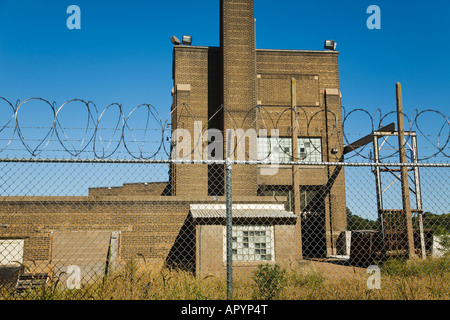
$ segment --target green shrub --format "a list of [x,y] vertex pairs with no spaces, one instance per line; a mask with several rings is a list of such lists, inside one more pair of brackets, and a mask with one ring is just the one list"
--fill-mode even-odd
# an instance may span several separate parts
[[273,300],[278,298],[280,293],[287,284],[286,271],[278,265],[272,265],[269,264],[265,265],[259,265],[257,270],[253,274],[253,285],[254,283],[253,298],[256,299],[269,300]]

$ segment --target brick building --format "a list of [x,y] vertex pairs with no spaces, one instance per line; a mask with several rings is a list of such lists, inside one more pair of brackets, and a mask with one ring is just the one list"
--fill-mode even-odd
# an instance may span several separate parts
[[[156,268],[166,265],[187,268],[198,274],[225,274],[225,224],[224,167],[216,164],[177,164],[170,167],[169,181],[164,183],[128,184],[121,187],[90,189],[88,197],[0,197],[0,219],[9,229],[0,229],[0,240],[25,239],[14,244],[23,261],[37,261],[39,265],[64,271],[67,265],[81,265],[90,270],[85,273],[103,273],[108,255],[108,266],[140,255]],[[279,130],[279,136],[274,143],[273,137],[259,135],[245,149],[257,148],[258,158],[265,158],[277,146],[276,160],[291,160],[292,145],[292,78],[297,92],[298,159],[309,162],[339,162],[343,151],[342,122],[339,85],[338,51],[271,50],[255,49],[254,9],[252,0],[221,0],[221,47],[175,45],[173,49],[173,81],[172,130],[185,129],[195,135],[195,126],[202,122],[201,133],[211,129],[224,133],[229,129]],[[265,262],[288,264],[307,258],[318,258],[340,253],[338,239],[346,228],[346,210],[344,172],[340,167],[298,166],[298,192],[293,186],[293,166],[280,166],[274,174],[264,175],[265,165],[233,165],[233,257],[237,271],[245,271]],[[96,247],[100,265],[89,261],[88,251]],[[296,202],[301,215],[296,215],[292,207]],[[64,249],[62,243],[79,249]],[[192,150],[197,149],[193,140]]]
[[[221,36],[220,47],[210,47],[175,45],[173,53],[173,76],[174,80],[173,99],[173,130],[187,129],[194,137],[208,128],[223,133],[223,154],[227,154],[227,129],[256,130],[265,129],[268,133],[277,128],[280,136],[275,139],[269,135],[259,135],[244,147],[247,152],[242,160],[263,160],[276,149],[275,160],[292,161],[292,79],[295,79],[298,140],[298,159],[307,162],[331,162],[340,161],[343,149],[342,124],[339,83],[338,51],[274,50],[255,49],[255,25],[253,1],[225,1],[221,2]],[[244,204],[253,198],[286,199],[285,210],[292,212],[294,194],[300,198],[301,219],[292,218],[281,221],[253,212],[258,217],[243,224],[257,225],[261,224],[283,229],[276,238],[283,242],[290,258],[316,258],[341,253],[337,241],[346,227],[346,210],[344,172],[337,167],[297,166],[299,190],[294,191],[292,166],[281,166],[275,174],[264,174],[267,165],[233,165],[233,199],[241,199]],[[224,196],[223,167],[216,165],[182,165],[173,165],[170,185],[174,196]],[[206,230],[202,232],[217,234],[218,222],[200,222],[196,228]],[[194,156],[200,153],[198,139],[192,139],[191,146]],[[258,159],[250,158],[250,149],[255,147]],[[222,217],[212,210],[207,217]],[[221,246],[217,244],[213,247],[220,252]],[[271,228],[265,227],[266,233],[271,234]],[[202,261],[202,252],[196,256]],[[277,243],[266,243],[274,247]],[[201,123],[201,131],[196,123]]]

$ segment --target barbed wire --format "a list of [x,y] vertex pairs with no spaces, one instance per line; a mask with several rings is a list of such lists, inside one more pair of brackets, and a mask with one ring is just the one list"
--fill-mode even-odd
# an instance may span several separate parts
[[[425,156],[419,156],[418,161],[426,161],[441,155],[447,158],[450,156],[445,150],[449,147],[450,133],[450,123],[449,118],[438,110],[428,109],[420,111],[415,109],[410,117],[406,112],[402,114],[405,119],[405,132],[415,132],[416,136],[422,138],[420,149],[434,149],[434,152]],[[397,117],[397,111],[392,111],[383,115],[382,109],[376,109],[373,115],[367,110],[360,108],[351,110],[347,113],[343,106],[343,132],[344,144],[350,144],[348,137],[350,130],[347,130],[351,118],[354,114],[361,113],[369,118],[370,130],[371,133],[389,124],[386,120],[391,116]],[[437,134],[428,134],[422,124],[422,119],[431,114],[438,115],[438,120],[428,125],[427,130],[435,129],[437,125],[439,129]],[[385,140],[389,148],[383,150],[395,150],[395,151],[380,158],[381,160],[397,156],[399,152],[398,141],[396,144],[392,144]],[[362,151],[367,147],[365,146],[360,150],[355,150],[351,157],[358,156],[368,160],[374,160],[369,156],[365,156]],[[406,136],[404,146],[408,147],[410,136]],[[436,143],[434,143],[429,137],[436,137]],[[375,120],[378,114],[379,121]],[[427,143],[430,145],[423,145]]]
[[[200,120],[206,117],[196,113],[188,104],[173,105],[167,117],[162,117],[152,104],[142,104],[126,113],[121,103],[110,103],[100,112],[93,102],[80,99],[69,100],[60,105],[42,98],[31,98],[13,103],[0,96],[0,106],[4,121],[0,126],[0,155],[7,150],[22,150],[15,143],[19,143],[31,157],[37,157],[45,151],[52,152],[60,151],[76,158],[85,152],[97,159],[107,159],[116,154],[127,154],[134,159],[154,159],[161,157],[172,158],[173,147],[177,144],[173,136],[174,129],[187,129],[195,133],[194,125],[199,124],[190,155],[212,142],[205,134],[213,125],[213,121],[227,121],[227,127],[236,130],[278,130],[279,139],[274,141],[269,150],[261,159],[261,154],[252,154],[246,149],[245,154],[248,161],[271,160],[275,150],[285,158],[292,158],[292,149],[280,147],[281,139],[291,137],[291,118],[294,113],[299,136],[310,146],[306,153],[323,153],[322,146],[312,143],[315,138],[326,139],[331,148],[341,149],[339,143],[343,141],[344,145],[351,145],[351,136],[366,136],[387,125],[389,118],[398,116],[394,110],[385,114],[379,108],[372,113],[362,107],[348,111],[342,106],[342,116],[327,109],[313,109],[309,107],[297,106],[294,111],[293,107],[254,106],[238,118],[223,105],[218,106],[203,124]],[[419,149],[428,151],[418,157],[419,162],[441,157],[449,158],[450,126],[449,117],[437,110],[430,109],[422,110],[415,109],[411,115],[404,114],[406,127],[405,131],[414,132],[421,139]],[[357,158],[372,161],[373,157],[369,144],[354,150],[345,156],[346,161]],[[398,155],[398,140],[392,143],[385,137],[383,142],[385,154],[380,155],[380,160],[385,160]],[[64,111],[74,104],[81,105],[76,114],[85,114],[84,127],[78,122],[67,125],[66,120],[74,122]],[[24,110],[26,105],[36,102],[43,103],[49,115],[38,117]],[[325,160],[332,161],[344,161],[342,154],[336,154]],[[235,143],[230,155],[236,155],[239,143]],[[432,115],[434,119],[432,125],[423,120]],[[24,124],[26,116],[32,118],[32,124]],[[362,132],[356,132],[355,119],[359,127],[363,127]],[[405,140],[405,147],[411,143],[409,135]],[[139,128],[132,123],[137,120],[141,122]],[[61,150],[55,147],[49,148],[54,143],[58,144]],[[76,131],[76,136],[70,136]],[[40,135],[36,136],[38,130]]]

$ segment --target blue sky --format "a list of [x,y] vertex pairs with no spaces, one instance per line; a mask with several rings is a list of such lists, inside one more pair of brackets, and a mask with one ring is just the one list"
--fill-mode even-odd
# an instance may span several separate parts
[[[41,97],[61,104],[65,101],[76,98],[93,101],[100,111],[113,102],[121,103],[126,112],[143,103],[153,104],[162,117],[168,117],[171,101],[171,75],[172,53],[171,35],[191,34],[195,45],[217,46],[219,42],[219,1],[160,1],[48,0],[42,1],[0,0],[0,95],[11,101],[22,100],[32,97]],[[343,106],[348,110],[363,108],[372,113],[379,107],[385,114],[395,110],[395,82],[402,82],[405,113],[412,114],[414,109],[422,110],[432,108],[448,116],[450,80],[450,63],[448,59],[450,30],[450,2],[446,0],[420,1],[350,0],[330,1],[255,0],[255,11],[258,48],[322,50],[325,38],[337,40],[340,53],[340,76]],[[81,8],[81,30],[70,30],[66,27],[67,7],[74,4]],[[381,8],[381,30],[370,30],[366,27],[367,7],[374,4]],[[354,113],[347,123],[356,133],[370,131],[368,119],[363,113]],[[29,110],[26,114],[34,121],[42,117],[48,119],[49,109],[41,106]],[[443,122],[441,116],[428,114],[423,120],[427,124],[426,133],[436,133],[435,121]]]

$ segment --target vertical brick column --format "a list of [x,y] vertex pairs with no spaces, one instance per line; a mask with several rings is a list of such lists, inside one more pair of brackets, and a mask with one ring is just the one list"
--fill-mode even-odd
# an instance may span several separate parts
[[[224,130],[226,135],[227,129],[232,129],[236,126],[245,131],[249,129],[256,129],[255,120],[255,112],[248,113],[256,104],[256,92],[255,88],[256,73],[255,29],[254,22],[254,5],[253,0],[221,0],[221,44],[223,64],[223,100],[224,106],[234,120],[230,120],[228,114],[224,113]],[[242,196],[254,196],[257,192],[257,171],[255,166],[248,166],[234,165],[233,170],[233,192]],[[256,145],[247,145],[245,149],[256,148]],[[225,150],[227,138],[225,135]]]
[[[327,201],[326,206],[328,214],[326,216],[327,250],[327,254],[338,254],[337,242],[341,235],[346,229],[347,222],[346,217],[345,175],[343,167],[332,167],[327,167],[328,182],[327,185]],[[334,89],[325,89],[325,102],[326,114],[325,121],[327,136],[326,142],[323,147],[326,154],[325,162],[339,162],[343,154],[343,135],[340,90]]]
[[[174,46],[174,98],[173,107],[177,107],[172,116],[172,130],[181,129],[188,131],[191,139],[191,146],[190,150],[186,150],[187,160],[201,160],[204,146],[202,139],[202,130],[208,122],[208,59],[209,53],[208,49],[198,47],[186,46]],[[172,194],[176,196],[185,197],[189,197],[192,199],[206,197],[208,193],[208,165],[177,164],[171,166],[171,180]]]

